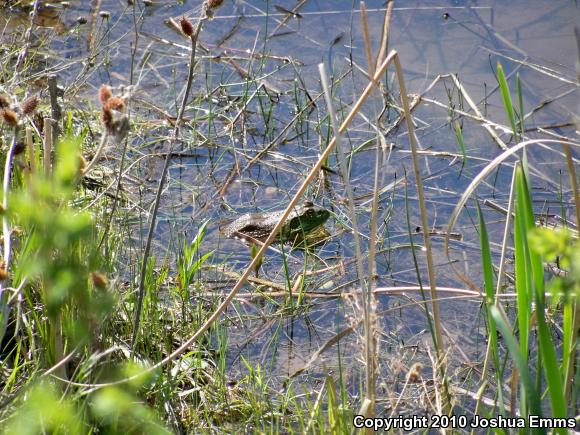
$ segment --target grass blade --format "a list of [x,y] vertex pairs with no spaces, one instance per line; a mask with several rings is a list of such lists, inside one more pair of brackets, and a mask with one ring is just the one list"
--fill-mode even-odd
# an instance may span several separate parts
[[528,368],[527,362],[520,350],[516,339],[512,333],[511,329],[502,316],[498,308],[491,305],[490,310],[491,315],[502,335],[511,356],[520,374],[520,378],[524,391],[529,402],[532,413],[538,416],[542,415],[540,396],[536,390],[529,371]]
[[455,123],[455,128],[457,140],[462,154],[462,166],[464,166],[466,161],[466,153],[465,146],[462,133],[462,129],[460,124],[458,120]]
[[497,340],[496,326],[490,311],[495,299],[493,279],[493,270],[489,240],[485,223],[479,203],[477,201],[477,212],[478,216],[482,264],[484,279],[484,284],[486,296],[486,305],[488,313],[489,332],[489,336],[494,363],[496,370],[498,399],[500,412],[502,415],[504,412],[504,407],[502,383],[502,369],[499,362],[499,354]]
[[517,136],[516,124],[515,119],[514,111],[506,79],[503,70],[501,63],[498,62],[497,67],[497,71],[498,81],[500,88],[503,100],[505,110],[509,120],[514,136]]

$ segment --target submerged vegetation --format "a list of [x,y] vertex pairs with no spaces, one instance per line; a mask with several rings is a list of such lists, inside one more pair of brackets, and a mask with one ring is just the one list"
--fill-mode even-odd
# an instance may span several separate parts
[[[386,7],[334,10],[347,18],[350,35],[338,33],[324,46],[302,28],[307,17],[318,16],[303,1],[287,6],[206,0],[190,11],[179,1],[160,5],[134,0],[121,10],[106,11],[99,1],[89,10],[74,2],[5,2],[0,8],[4,21],[0,94],[3,191],[1,196],[2,254],[0,265],[0,430],[4,433],[289,433],[351,433],[354,429],[476,431],[499,427],[504,434],[524,425],[531,432],[563,433],[580,426],[580,265],[578,173],[579,121],[565,99],[578,94],[578,75],[539,63],[480,17],[488,9],[457,7],[424,9],[438,20],[465,32],[464,18],[472,19],[477,49],[489,54],[494,83],[477,88],[452,70],[421,83],[406,61],[403,42],[391,30],[420,19],[388,0]],[[277,42],[296,34],[319,50],[284,50]],[[557,82],[559,95],[542,95],[543,88],[525,89],[537,78]],[[172,37],[155,27],[164,19]]]

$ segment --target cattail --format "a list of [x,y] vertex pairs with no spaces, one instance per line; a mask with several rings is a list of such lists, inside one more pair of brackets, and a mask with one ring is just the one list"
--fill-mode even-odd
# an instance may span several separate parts
[[16,127],[18,124],[19,119],[18,118],[17,114],[13,111],[9,109],[6,108],[2,110],[1,114],[4,121],[12,127]]
[[0,95],[0,109],[2,109],[6,108],[10,106],[10,102],[8,98],[6,96],[2,95]]
[[125,107],[125,103],[123,98],[119,97],[110,97],[106,102],[105,106],[104,104],[104,109],[115,110],[119,112],[123,112]]
[[91,272],[89,276],[89,278],[94,287],[101,289],[105,289],[108,285],[109,281],[105,274],[104,274],[100,272]]
[[181,29],[186,36],[190,37],[194,34],[194,29],[192,23],[184,16],[181,17],[180,22]]
[[38,105],[38,99],[35,95],[28,98],[23,102],[21,107],[22,113],[25,116],[33,113],[36,109]]
[[103,84],[99,89],[99,99],[103,105],[112,97],[112,93],[110,87],[106,85]]

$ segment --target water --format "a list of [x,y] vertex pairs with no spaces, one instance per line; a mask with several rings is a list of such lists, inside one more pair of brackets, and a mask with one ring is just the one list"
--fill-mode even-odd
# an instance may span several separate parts
[[[156,252],[161,259],[168,245],[171,254],[182,239],[191,239],[203,221],[210,220],[203,251],[215,250],[211,262],[240,272],[250,261],[250,251],[239,241],[221,238],[216,227],[220,219],[250,211],[283,209],[317,159],[331,135],[322,97],[306,111],[306,104],[321,93],[317,64],[324,61],[334,79],[341,78],[333,86],[336,108],[342,119],[365,87],[367,66],[358,3],[346,1],[306,1],[297,16],[288,17],[278,6],[291,10],[296,2],[228,1],[204,27],[199,40],[208,51],[201,51],[192,93],[196,101],[184,115],[189,120],[171,167],[156,236]],[[520,75],[528,138],[569,137],[578,141],[578,133],[570,123],[578,113],[577,56],[573,28],[580,20],[579,9],[571,2],[535,1],[450,1],[434,7],[430,1],[396,2],[391,23],[389,49],[399,52],[408,93],[424,97],[414,114],[418,140],[427,157],[421,159],[430,226],[445,229],[454,206],[473,177],[501,151],[479,120],[459,116],[458,111],[473,112],[448,78],[428,88],[439,75],[456,74],[491,129],[509,146],[511,137],[492,123],[508,126],[495,76],[497,61],[502,62],[515,100],[515,73]],[[108,20],[92,14],[89,2],[72,1],[70,7],[59,11],[58,24],[38,32],[54,37],[46,62],[54,67],[69,99],[79,107],[98,106],[96,91],[101,84],[134,87],[133,115],[140,123],[131,139],[130,160],[142,159],[132,169],[142,184],[126,183],[146,212],[160,174],[169,131],[165,114],[176,115],[187,71],[187,41],[164,23],[170,17],[199,16],[198,2],[155,2],[154,7],[136,8],[143,21],[136,31],[130,8],[117,1],[101,1],[101,9],[111,12]],[[362,316],[351,299],[305,299],[309,305],[292,316],[274,315],[278,307],[271,303],[236,303],[237,315],[254,319],[234,323],[229,331],[232,348],[229,363],[232,369],[244,372],[239,356],[267,366],[275,376],[293,374],[332,336]],[[417,285],[405,214],[404,173],[409,174],[408,195],[411,231],[421,226],[406,130],[403,125],[384,138],[393,151],[382,156],[381,187],[387,187],[380,197],[379,214],[381,245],[377,260],[378,287]],[[331,168],[308,189],[307,198],[333,211],[328,227],[334,237],[315,253],[291,252],[287,267],[293,280],[307,263],[307,269],[335,268],[307,278],[306,291],[354,290],[355,267],[351,225],[346,212],[344,187],[334,154],[326,165]],[[380,317],[381,381],[401,378],[414,361],[427,361],[430,338],[421,307],[396,308],[421,298],[416,291],[399,296],[380,296],[378,310],[392,310]],[[384,92],[366,104],[344,138],[360,227],[367,236],[376,144],[372,121],[382,111],[383,132],[397,119],[398,94],[391,101]],[[460,370],[464,362],[481,360],[485,342],[478,299],[443,301],[440,306],[452,353],[452,370]],[[560,192],[560,171],[565,171],[563,157],[540,147],[529,148],[537,210],[560,214],[571,211],[571,193],[563,177],[562,206],[553,193]],[[451,259],[478,287],[481,283],[474,203],[469,202],[455,228],[462,238],[451,243]],[[349,390],[357,395],[361,354],[360,334],[351,334],[320,357],[309,372],[315,376],[336,370],[340,359]],[[495,171],[477,191],[477,195],[506,206],[512,166]],[[439,285],[466,288],[449,266],[441,237],[432,238]],[[373,54],[379,49],[384,12],[383,0],[366,2]],[[286,278],[280,253],[270,252],[263,265],[261,277],[284,284]],[[505,215],[484,207],[492,241],[501,243]],[[463,166],[454,128],[456,119],[461,125],[469,159]],[[17,11],[2,13],[14,30],[21,22]],[[393,68],[389,69],[382,82],[398,92]],[[267,147],[270,152],[250,166],[251,159]],[[423,281],[427,282],[423,256],[418,252]],[[225,282],[214,290],[226,293],[232,284]],[[249,72],[250,81],[240,75],[236,65]],[[220,273],[207,272],[207,277],[225,279]],[[87,25],[78,25],[78,16],[87,17]],[[363,251],[368,252],[367,237],[363,236]],[[415,233],[415,244],[422,245],[422,237]],[[500,260],[497,244],[493,259]],[[143,157],[155,151],[161,156]]]

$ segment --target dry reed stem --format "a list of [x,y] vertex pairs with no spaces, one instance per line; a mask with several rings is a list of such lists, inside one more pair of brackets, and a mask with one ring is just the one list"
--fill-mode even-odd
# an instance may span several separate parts
[[[332,128],[334,132],[335,145],[338,156],[339,167],[343,180],[348,200],[348,207],[349,217],[352,222],[357,272],[361,288],[364,324],[364,346],[366,398],[370,400],[370,404],[365,417],[374,417],[375,391],[375,369],[376,365],[375,358],[375,326],[372,318],[373,312],[373,298],[370,290],[369,283],[365,283],[365,276],[363,264],[363,258],[360,239],[360,233],[354,205],[353,193],[349,178],[346,160],[341,145],[341,132],[338,127],[336,114],[334,110],[330,88],[326,71],[323,63],[318,65],[328,111],[331,121]],[[372,281],[372,273],[369,273],[369,281]],[[372,268],[369,263],[369,272]]]
[[366,6],[364,1],[361,1],[360,4],[361,20],[364,40],[365,46],[365,51],[367,58],[369,69],[369,75],[373,73],[375,68],[374,63],[372,59],[372,53],[370,41],[370,36],[368,28],[368,24],[366,12]]
[[45,118],[44,123],[45,129],[44,133],[43,150],[43,159],[44,171],[46,175],[50,175],[52,173],[51,162],[51,156],[53,148],[53,139],[54,137],[53,132],[54,124],[57,122],[53,119],[49,118]]
[[[370,221],[370,234],[368,258],[368,275],[369,279],[366,297],[363,302],[363,310],[365,317],[365,357],[366,363],[365,380],[367,388],[367,396],[369,402],[364,415],[369,418],[375,416],[377,356],[378,351],[376,337],[377,333],[376,304],[374,290],[376,238],[377,240],[377,223],[379,188],[379,181],[381,172],[383,147],[379,144],[376,149],[372,201]],[[361,18],[368,66],[368,75],[370,76],[375,73],[375,63],[372,58],[371,43],[368,28],[365,3],[360,1]],[[382,62],[388,46],[388,38],[389,24],[392,13],[393,2],[390,0],[384,17],[383,32],[380,48],[377,57],[377,64]],[[380,131],[380,115],[377,106],[377,95],[373,93],[374,108],[377,125],[376,131],[377,135],[377,142],[383,144],[385,140]],[[351,214],[355,215],[351,195],[348,202],[352,209]],[[354,233],[358,236],[357,228]]]
[[32,133],[32,129],[28,126],[26,129],[26,143],[28,152],[29,166],[30,175],[34,176],[36,172],[36,167],[35,152],[33,138]]
[[207,3],[204,3],[200,19],[196,26],[194,33],[190,36],[191,48],[189,67],[186,86],[179,112],[175,124],[173,134],[169,144],[169,149],[167,153],[156,193],[149,227],[141,265],[137,301],[131,345],[131,354],[133,357],[137,339],[141,312],[143,303],[145,288],[145,280],[149,255],[156,224],[157,215],[159,208],[161,197],[168,171],[172,153],[179,136],[181,122],[192,85],[194,72],[197,42],[202,25],[207,16]]
[[388,38],[390,21],[392,14],[393,10],[394,2],[393,0],[388,0],[387,4],[387,8],[385,13],[385,17],[383,23],[383,27],[381,44],[379,52],[377,58],[376,64],[380,64],[382,60],[387,52],[388,46]]
[[83,172],[83,176],[84,176],[88,175],[93,168],[100,157],[102,153],[108,142],[108,139],[109,135],[107,130],[105,127],[101,141],[93,157]]
[[[5,212],[8,208],[8,200],[12,167],[12,162],[17,141],[18,131],[18,125],[12,129],[13,134],[9,149],[6,157],[3,178],[3,194],[1,206],[4,213],[2,213],[3,241],[3,253],[2,260],[5,265],[5,270],[8,271],[10,266],[11,248],[11,232],[9,218]],[[4,282],[0,280],[0,303],[4,287]]]
[[[566,161],[569,173],[569,177],[574,200],[576,223],[578,229],[580,230],[580,199],[575,169],[570,148],[568,144],[562,143],[566,157]],[[565,370],[565,396],[566,400],[569,400],[570,394],[570,389],[574,375],[575,360],[573,352],[568,359],[568,364]],[[574,335],[571,340],[571,343],[575,343],[580,329],[580,301],[576,300],[574,302],[574,323],[573,327]],[[580,40],[579,42],[579,51],[580,49]],[[568,352],[568,349],[563,350]]]
[[316,399],[312,407],[312,411],[311,411],[309,420],[303,433],[309,433],[313,423],[315,420],[323,397],[323,393],[327,386],[328,380],[328,376],[327,376],[317,395]]
[[434,343],[437,353],[439,359],[438,364],[443,365],[443,356],[441,352],[441,346],[443,345],[438,303],[437,302],[437,292],[434,267],[430,238],[429,227],[425,205],[425,198],[419,164],[417,149],[417,144],[410,112],[410,108],[406,92],[406,88],[399,59],[396,56],[394,60],[399,86],[400,92],[408,130],[409,140],[411,148],[414,172],[417,188],[418,199],[421,213],[421,223],[426,253],[430,292],[431,294],[436,343]]

